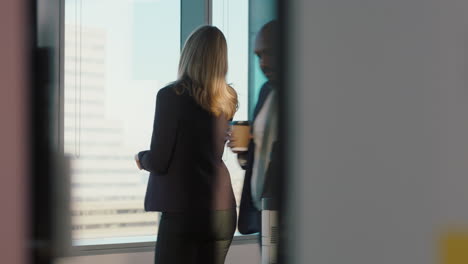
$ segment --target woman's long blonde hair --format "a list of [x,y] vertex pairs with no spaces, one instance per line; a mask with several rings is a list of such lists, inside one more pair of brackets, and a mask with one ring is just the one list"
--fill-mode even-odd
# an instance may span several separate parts
[[226,83],[226,76],[228,68],[227,55],[227,46],[225,38],[222,32],[217,28],[213,26],[201,26],[190,35],[184,45],[179,62],[178,79],[175,83],[176,92],[180,94],[186,91],[190,94],[201,107],[217,116],[224,114],[228,119],[232,118],[237,110],[238,102],[236,91]]

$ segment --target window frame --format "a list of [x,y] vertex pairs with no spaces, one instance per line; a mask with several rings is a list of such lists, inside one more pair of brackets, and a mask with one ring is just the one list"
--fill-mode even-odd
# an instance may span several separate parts
[[[105,243],[99,243],[87,245],[77,245],[73,246],[74,250],[72,253],[73,256],[88,256],[93,255],[112,254],[125,253],[146,252],[154,250],[156,244],[156,240],[150,242],[149,237],[145,240],[138,241],[132,242],[122,242],[121,239],[119,243],[119,238],[107,239]],[[113,240],[116,242],[111,242]]]
[[[54,147],[59,154],[64,155],[64,73],[65,17],[65,0],[38,0],[37,7],[48,13],[50,23],[46,24],[38,23],[38,35],[42,37],[41,32],[48,31],[51,27],[60,29],[52,35],[43,34],[45,38],[50,38],[48,45],[56,52],[54,59],[55,71],[58,76],[57,84],[52,89],[55,98],[54,102],[58,108],[58,113],[54,114],[53,126],[53,130],[57,137],[57,141]],[[66,235],[60,239],[71,248],[62,250],[68,256],[84,256],[108,254],[129,253],[154,251],[155,246],[157,242],[154,236],[146,236],[121,238],[95,239],[107,242],[82,245],[73,245],[72,242],[71,232],[62,232]],[[181,49],[186,39],[191,31],[202,24],[212,24],[212,0],[181,0]],[[258,244],[259,240],[259,233],[248,235],[240,235],[234,236],[232,245]],[[54,221],[66,219],[70,222],[70,217],[56,215]],[[55,12],[46,8],[50,5],[54,5],[58,6],[59,12]],[[63,188],[69,192],[65,196],[70,194],[70,186]],[[66,228],[69,223],[64,225]]]
[[[115,254],[128,253],[145,252],[149,252],[154,251],[157,242],[154,237],[146,236],[148,238],[144,241],[132,242],[117,242],[118,238],[114,239],[117,241],[114,243],[106,243],[91,245],[78,245],[72,246],[71,256],[90,256],[94,255]],[[231,246],[241,245],[248,244],[258,244],[259,240],[258,234],[253,234],[251,235],[244,235],[234,236]]]

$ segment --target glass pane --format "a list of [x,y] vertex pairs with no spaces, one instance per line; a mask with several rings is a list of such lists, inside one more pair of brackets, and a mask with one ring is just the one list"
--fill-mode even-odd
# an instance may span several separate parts
[[[213,14],[212,12],[213,25],[218,27],[224,34],[226,38],[228,46],[228,60],[229,64],[228,81],[237,91],[239,98],[239,109],[233,120],[248,120],[248,28],[248,0],[213,0],[212,6]],[[245,171],[239,166],[237,159],[237,155],[233,154],[229,148],[225,149],[224,159],[231,175],[234,192],[236,197],[237,205],[239,206]]]
[[226,38],[228,46],[228,57],[229,67],[227,80],[237,91],[239,98],[239,109],[234,119],[237,120],[248,120],[248,52],[248,0],[213,0],[212,7],[212,15],[213,25],[219,28],[224,34]]
[[170,0],[65,0],[65,81],[64,94],[65,100],[64,127],[65,152],[72,156],[72,216],[73,238],[77,243],[86,239],[104,239],[120,237],[155,235],[157,231],[158,214],[144,212],[143,205],[148,173],[136,169],[133,155],[139,151],[148,148],[151,136],[156,96],[159,89],[176,78],[180,46],[180,1]]
[[250,37],[249,42],[252,49],[249,54],[249,69],[250,73],[249,86],[249,98],[250,102],[249,109],[249,116],[253,116],[253,114],[260,90],[263,85],[267,80],[259,66],[259,60],[253,51],[257,35],[261,28],[267,23],[277,18],[277,0],[253,0],[249,2],[249,7],[251,11],[249,15],[249,31]]

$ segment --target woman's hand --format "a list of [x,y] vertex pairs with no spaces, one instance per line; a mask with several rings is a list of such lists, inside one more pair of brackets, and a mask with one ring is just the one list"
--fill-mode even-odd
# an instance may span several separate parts
[[138,157],[138,155],[137,153],[134,157],[136,164],[139,170],[142,170],[143,168],[142,169],[141,164]]

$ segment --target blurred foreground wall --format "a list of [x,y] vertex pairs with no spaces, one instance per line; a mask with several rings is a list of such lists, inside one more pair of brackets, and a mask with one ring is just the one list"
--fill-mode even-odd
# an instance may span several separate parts
[[290,202],[291,254],[295,260],[286,263],[302,263],[393,264],[397,263],[428,264],[468,263],[468,1],[458,0],[329,0],[299,1],[290,1],[289,16],[290,51],[289,76],[291,141],[290,148]]
[[26,203],[27,174],[28,166],[27,154],[25,151],[28,133],[26,120],[27,108],[26,102],[28,89],[27,85],[28,81],[29,59],[26,44],[28,34],[26,24],[27,6],[25,0],[1,0],[0,5],[0,114],[0,206],[2,210],[0,224],[0,263],[21,264],[27,262],[26,243],[26,229],[27,224]]

